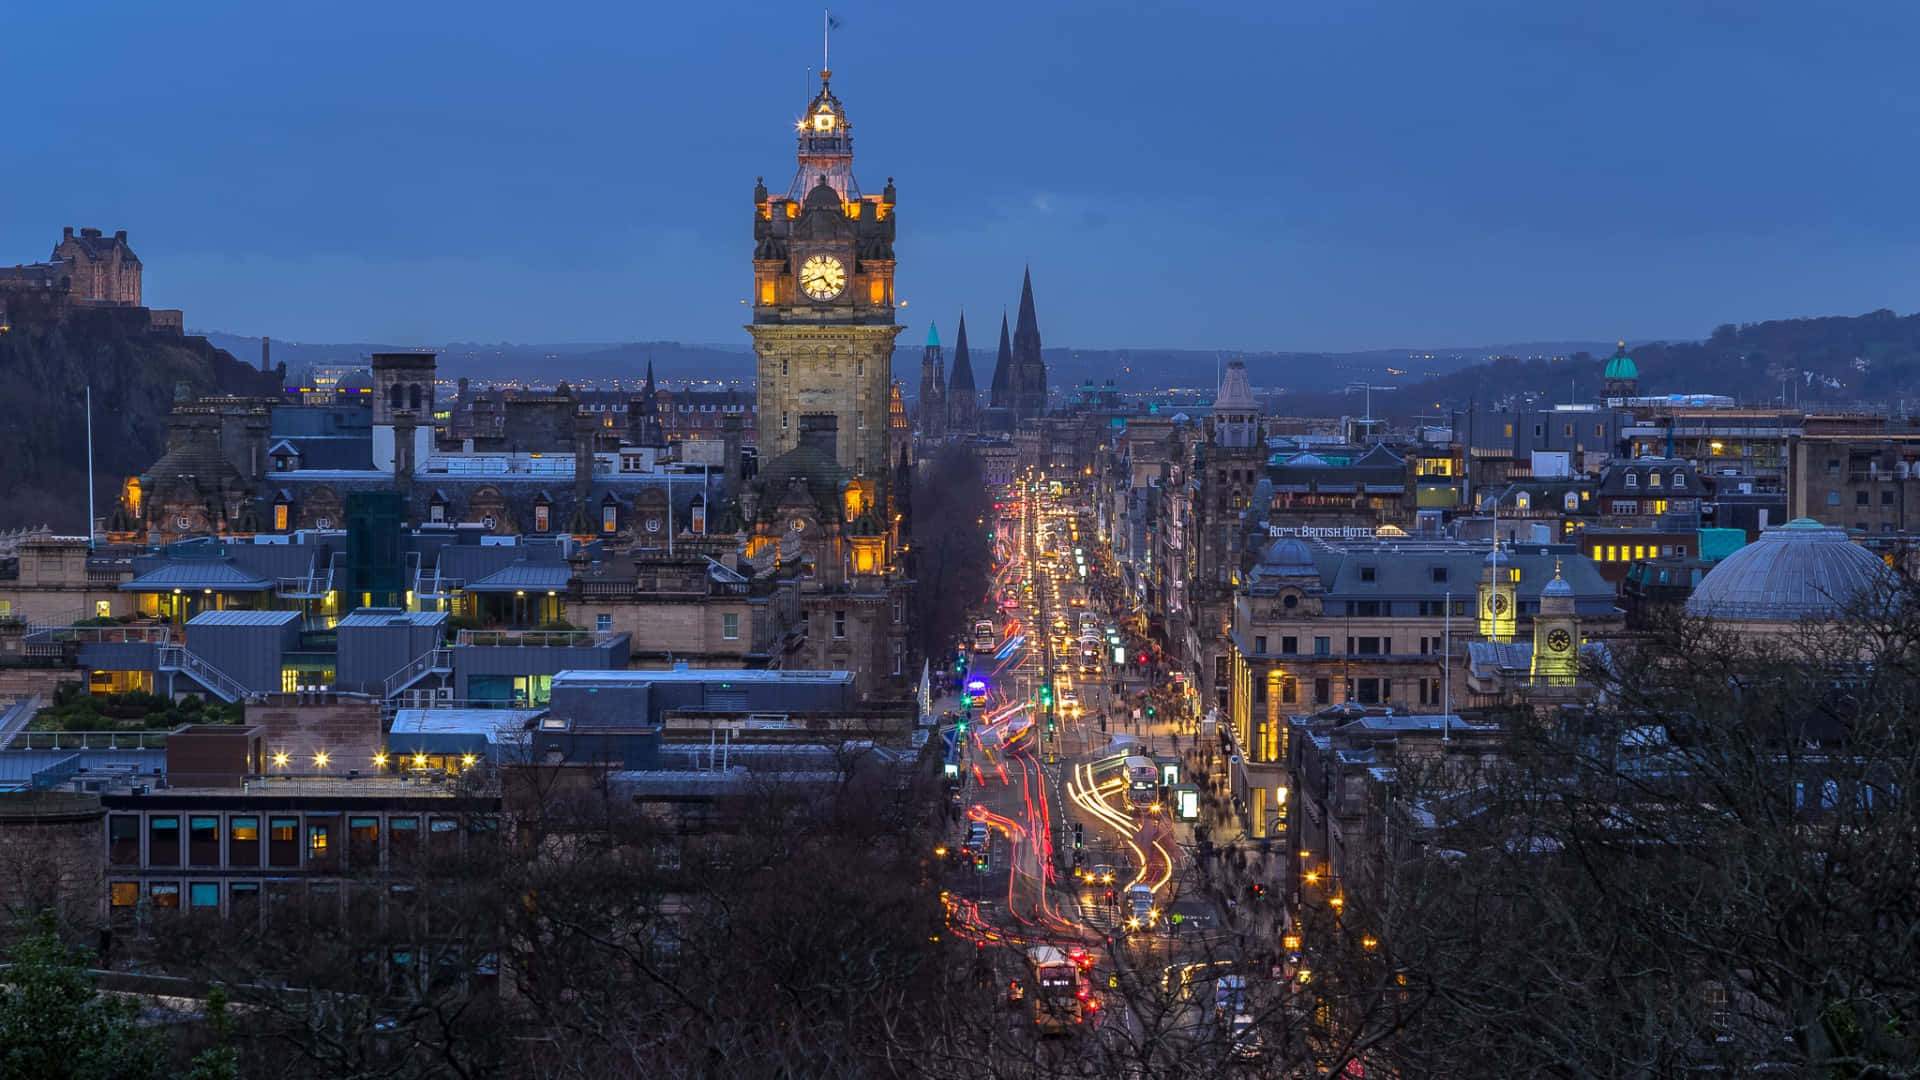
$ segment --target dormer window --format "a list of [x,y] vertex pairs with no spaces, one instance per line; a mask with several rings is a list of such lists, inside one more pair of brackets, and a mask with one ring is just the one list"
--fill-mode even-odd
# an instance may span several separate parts
[[1684,489],[1686,486],[1686,477],[1683,471],[1676,471],[1673,475],[1673,481],[1672,486],[1676,489]]
[[1625,473],[1624,486],[1628,488],[1638,488],[1638,477],[1636,473],[1632,472]]
[[1648,486],[1654,488],[1661,487],[1661,474],[1656,471],[1648,473]]
[[1530,494],[1524,491],[1517,494],[1516,499],[1516,508],[1520,511],[1526,511],[1530,509]]
[[1580,498],[1576,492],[1569,491],[1565,494],[1563,504],[1565,510],[1570,512],[1578,510]]

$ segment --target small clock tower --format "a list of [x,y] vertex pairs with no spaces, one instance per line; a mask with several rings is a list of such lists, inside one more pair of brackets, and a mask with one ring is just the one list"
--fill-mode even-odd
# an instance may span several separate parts
[[1510,552],[1502,550],[1496,537],[1494,549],[1486,558],[1477,588],[1478,626],[1481,635],[1491,641],[1510,641],[1514,635],[1516,623],[1517,589],[1519,571]]
[[1535,681],[1552,686],[1573,686],[1579,672],[1579,632],[1573,589],[1561,576],[1560,567],[1556,564],[1555,576],[1542,590],[1539,611],[1533,622],[1533,648],[1530,674]]
[[880,194],[863,194],[853,174],[850,126],[843,105],[830,89],[830,71],[821,71],[821,88],[797,122],[797,170],[786,194],[770,194],[763,180],[754,188],[753,319],[749,327],[757,357],[759,454],[764,462],[799,446],[802,415],[833,414],[837,419],[833,456],[858,477],[885,481],[889,468],[891,365],[894,338],[905,328],[895,323],[894,273],[895,193],[891,178]]

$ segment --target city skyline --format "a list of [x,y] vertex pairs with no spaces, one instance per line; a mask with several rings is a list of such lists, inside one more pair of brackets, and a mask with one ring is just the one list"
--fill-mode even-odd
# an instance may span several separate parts
[[[1306,13],[1230,8],[1171,19],[1097,17],[1093,7],[901,13],[876,6],[838,9],[832,66],[855,133],[855,171],[873,191],[894,175],[911,240],[898,295],[912,328],[1015,306],[1021,264],[1032,264],[1051,341],[1076,346],[1340,350],[1539,339],[1703,337],[1716,323],[1897,307],[1918,281],[1896,180],[1905,151],[1876,141],[1903,118],[1896,47],[1916,30],[1915,15],[1888,5],[1801,22],[1782,4],[1730,13],[1627,5],[1604,16],[1387,5]],[[756,175],[785,185],[791,129],[820,62],[818,14],[752,6],[731,10],[594,11],[567,27],[381,11],[382,36],[357,33],[371,7],[316,27],[276,13],[119,12],[104,26],[51,9],[19,13],[12,41],[80,41],[144,89],[72,81],[23,118],[16,144],[82,165],[24,172],[0,227],[15,262],[42,258],[46,235],[63,224],[125,228],[153,273],[151,302],[186,309],[197,326],[310,341],[744,341],[741,225]],[[23,50],[12,58],[25,81],[55,84],[60,49]]]

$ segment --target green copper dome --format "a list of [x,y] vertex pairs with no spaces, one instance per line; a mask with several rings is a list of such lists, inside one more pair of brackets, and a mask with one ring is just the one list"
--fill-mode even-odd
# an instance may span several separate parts
[[928,348],[939,347],[940,343],[937,332],[937,324],[930,323],[928,336],[926,344]]
[[1608,360],[1604,368],[1603,377],[1607,379],[1638,379],[1637,365],[1626,352],[1624,342],[1620,342],[1616,354]]

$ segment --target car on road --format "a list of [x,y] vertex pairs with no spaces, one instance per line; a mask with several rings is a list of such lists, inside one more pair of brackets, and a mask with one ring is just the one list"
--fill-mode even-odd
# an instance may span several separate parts
[[1116,868],[1109,864],[1094,864],[1087,873],[1087,881],[1098,884],[1113,884],[1116,879]]
[[1152,890],[1146,884],[1133,884],[1126,889],[1126,896],[1130,912],[1127,929],[1131,931],[1150,931],[1154,927],[1158,914],[1154,907]]

